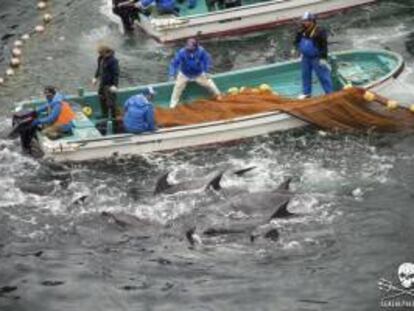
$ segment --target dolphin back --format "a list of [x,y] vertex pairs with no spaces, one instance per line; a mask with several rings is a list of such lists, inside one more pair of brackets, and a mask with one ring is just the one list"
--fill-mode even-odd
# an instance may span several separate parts
[[164,192],[172,186],[168,183],[168,180],[169,172],[160,177],[157,181],[156,186],[154,191],[154,195],[156,195]]

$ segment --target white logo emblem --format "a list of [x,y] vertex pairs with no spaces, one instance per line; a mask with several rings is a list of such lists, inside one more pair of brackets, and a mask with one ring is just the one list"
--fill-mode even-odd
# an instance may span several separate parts
[[398,271],[398,277],[400,284],[395,285],[390,281],[384,278],[380,279],[378,283],[379,289],[385,294],[382,298],[381,305],[385,307],[414,307],[414,302],[413,298],[409,300],[403,299],[409,297],[413,297],[414,297],[414,263],[404,263],[399,266]]
[[401,264],[398,270],[398,276],[402,286],[406,289],[409,289],[413,286],[414,282],[414,264],[412,263],[404,263],[402,264]]

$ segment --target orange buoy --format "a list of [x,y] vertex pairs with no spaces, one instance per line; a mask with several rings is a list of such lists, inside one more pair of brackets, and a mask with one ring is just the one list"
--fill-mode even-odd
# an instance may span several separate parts
[[45,24],[46,22],[46,24],[50,22],[52,19],[52,15],[48,13],[46,13],[45,15],[44,13],[43,20]]
[[39,1],[41,2],[38,2],[37,7],[39,10],[42,10],[46,8],[47,4],[47,3],[43,1]]
[[6,75],[8,76],[12,76],[16,73],[15,72],[12,68],[8,68],[6,71]]
[[388,100],[386,104],[388,109],[390,110],[394,110],[394,109],[398,108],[398,102],[394,100]]
[[35,27],[35,31],[39,33],[41,33],[45,31],[45,27],[42,25],[38,25]]
[[18,48],[14,48],[12,51],[12,55],[15,57],[19,57],[23,54],[22,53],[21,49]]
[[30,35],[29,34],[26,34],[22,35],[21,39],[24,41],[26,41],[30,39]]
[[21,40],[17,40],[14,42],[14,46],[18,48],[23,46],[23,42]]
[[13,68],[16,68],[20,66],[21,62],[19,58],[16,57],[13,57],[12,59],[11,57],[10,64]]

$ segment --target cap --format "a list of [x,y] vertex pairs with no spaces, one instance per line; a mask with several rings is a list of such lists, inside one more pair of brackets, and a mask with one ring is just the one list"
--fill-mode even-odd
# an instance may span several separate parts
[[143,95],[147,96],[150,95],[155,95],[156,93],[153,87],[151,86],[147,86],[149,87],[144,88],[143,92],[142,90]]
[[302,21],[314,21],[316,20],[315,15],[309,12],[305,12],[302,17]]

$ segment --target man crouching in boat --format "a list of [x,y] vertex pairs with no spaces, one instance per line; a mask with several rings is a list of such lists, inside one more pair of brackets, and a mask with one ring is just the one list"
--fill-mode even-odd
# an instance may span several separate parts
[[170,108],[174,108],[178,103],[181,95],[185,88],[188,81],[194,81],[209,90],[214,95],[218,97],[220,96],[220,92],[212,79],[208,77],[208,72],[211,66],[211,58],[208,52],[201,46],[200,46],[195,38],[189,38],[184,48],[180,49],[172,60],[170,65],[169,72],[170,80],[175,80],[175,84],[170,103]]
[[44,88],[44,94],[46,98],[47,103],[36,109],[36,114],[39,115],[46,113],[48,114],[44,117],[35,119],[32,123],[32,127],[36,127],[43,126],[42,133],[51,139],[55,139],[59,138],[63,135],[67,134],[71,134],[73,126],[72,121],[75,117],[75,114],[69,104],[63,100],[65,98],[61,94],[56,92],[56,88],[52,86],[48,86]]
[[[27,112],[20,116],[15,115],[13,119],[13,125],[15,122],[15,118],[17,123],[16,127],[20,136],[22,146],[24,153],[33,154],[32,149],[32,141],[36,131],[42,127],[42,133],[50,139],[58,139],[64,135],[71,134],[73,126],[72,121],[75,116],[75,114],[69,104],[63,100],[63,96],[56,92],[56,88],[52,86],[48,86],[44,88],[44,94],[46,97],[47,103],[41,106],[34,111],[27,113]],[[19,123],[18,119],[23,120],[23,122]],[[46,116],[38,117],[43,115],[46,114]]]
[[151,101],[154,97],[156,93],[152,87],[147,87],[139,94],[131,97],[126,101],[124,105],[124,109],[123,124],[125,132],[137,134],[148,131],[152,131],[156,130],[156,126],[155,121],[153,103],[152,105]]
[[302,27],[295,37],[295,45],[302,56],[301,67],[302,71],[303,93],[299,98],[302,99],[310,97],[312,93],[312,71],[316,71],[315,72],[326,94],[333,92],[333,85],[330,67],[327,61],[328,57],[328,49],[327,34],[325,30],[317,25],[316,19],[314,15],[306,11],[302,18]]

